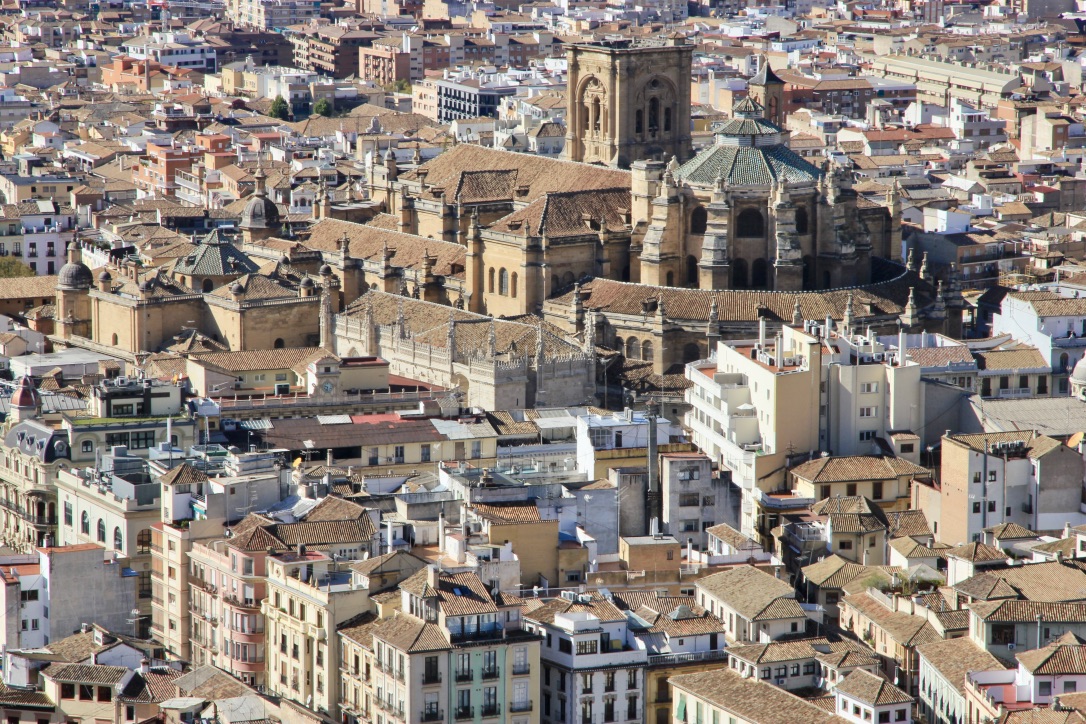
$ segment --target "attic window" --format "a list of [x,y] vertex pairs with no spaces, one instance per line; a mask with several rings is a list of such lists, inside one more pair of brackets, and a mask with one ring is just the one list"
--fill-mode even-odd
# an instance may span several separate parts
[[527,186],[517,186],[514,192],[516,197],[525,197],[529,194],[530,188]]
[[511,230],[519,230],[522,226],[522,221],[518,220],[508,222],[508,225]]

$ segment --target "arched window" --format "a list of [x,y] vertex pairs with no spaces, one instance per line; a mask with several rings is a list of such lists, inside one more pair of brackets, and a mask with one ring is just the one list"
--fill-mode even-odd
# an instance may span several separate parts
[[752,263],[751,270],[751,287],[755,289],[766,289],[768,282],[768,266],[767,261],[763,258],[758,258]]
[[142,529],[137,535],[136,541],[137,553],[148,553],[151,549],[151,542],[152,538],[150,529]]
[[669,287],[674,286],[674,273],[669,270],[666,274],[666,280],[665,284]]
[[85,510],[81,515],[81,530],[82,534],[86,535],[90,535],[90,520],[89,515]]
[[601,100],[597,97],[592,102],[592,130],[598,133],[601,129]]
[[119,338],[117,334],[113,333],[111,338],[112,340],[112,344],[114,347],[118,346],[119,342]]
[[1062,373],[1067,371],[1069,367],[1069,357],[1068,353],[1061,353],[1059,360],[1059,371]]
[[797,209],[795,217],[795,226],[797,234],[807,234],[809,231],[807,210],[801,207]]
[[496,273],[494,268],[490,268],[488,274],[488,293],[494,293],[495,289],[495,273]]
[[567,272],[562,275],[562,287],[569,287],[575,284],[576,279],[575,275],[571,272]]
[[699,346],[694,343],[689,343],[684,346],[683,357],[684,363],[694,362],[700,358],[701,354]]
[[644,132],[643,111],[639,109],[635,111],[635,134],[641,134]]
[[736,226],[737,226],[736,233],[738,237],[763,237],[765,233],[765,226],[764,219],[760,211],[753,209],[747,209],[738,214]]
[[631,337],[627,339],[625,347],[625,355],[628,360],[636,360],[640,358],[640,347],[636,337]]
[[98,542],[106,542],[106,527],[103,519],[99,519],[97,523],[97,538]]
[[273,343],[273,347],[276,349],[283,349],[285,346],[285,341],[281,338],[276,338]]
[[645,340],[641,346],[641,357],[643,361],[654,361],[654,352],[652,340]]
[[697,287],[699,275],[698,264],[697,258],[693,255],[689,255],[686,260],[686,282],[688,286]]
[[671,132],[672,122],[672,111],[671,107],[666,107],[664,110],[664,132]]
[[518,294],[518,275],[515,271],[511,276],[511,291],[510,295],[512,298],[516,298]]
[[498,293],[503,296],[508,295],[508,273],[505,268],[501,268],[498,275]]
[[804,290],[810,290],[814,288],[814,283],[816,278],[815,273],[815,261],[814,256],[803,256],[802,285]]
[[113,542],[113,548],[118,551],[122,550],[123,546],[123,538],[122,533],[120,527],[115,527],[114,531]]
[[747,265],[745,259],[735,259],[732,264],[731,275],[731,285],[733,289],[746,289],[748,285]]
[[703,206],[698,206],[693,211],[691,215],[690,226],[690,233],[696,235],[701,235],[705,234],[707,227],[707,211]]
[[202,284],[202,291],[207,294],[213,290],[213,283],[211,279],[205,279]]
[[654,97],[649,100],[648,121],[648,129],[650,134],[656,134],[659,129],[659,102],[658,98]]

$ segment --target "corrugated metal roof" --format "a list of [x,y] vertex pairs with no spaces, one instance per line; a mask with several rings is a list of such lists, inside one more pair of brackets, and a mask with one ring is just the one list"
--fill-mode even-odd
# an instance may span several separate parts
[[319,423],[323,425],[328,425],[351,424],[352,420],[350,414],[340,414],[338,415],[320,415],[316,416]]
[[268,430],[273,428],[271,420],[266,418],[260,418],[258,419],[252,419],[242,420],[238,422],[238,427],[243,430],[249,430],[253,431],[260,430]]

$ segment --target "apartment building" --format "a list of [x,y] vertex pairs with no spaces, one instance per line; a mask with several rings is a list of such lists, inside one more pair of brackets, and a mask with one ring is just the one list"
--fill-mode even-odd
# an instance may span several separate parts
[[[319,547],[336,562],[374,555],[377,547],[376,512],[337,497],[323,497],[296,522],[279,523],[260,515],[250,515],[231,529],[227,537],[193,544],[189,557],[191,563],[192,651],[194,664],[214,664],[250,683],[263,685],[266,659],[265,622],[260,603],[265,600],[269,551],[287,551],[300,545]],[[210,481],[212,491],[217,481]]]
[[729,504],[727,478],[722,478],[712,470],[710,458],[702,453],[665,453],[660,456],[660,485],[662,500],[663,521],[667,531],[672,533],[679,541],[699,550],[706,548],[709,541],[707,530],[728,518]]
[[71,208],[52,199],[41,199],[0,206],[0,257],[9,255],[21,258],[23,262],[39,275],[55,275],[65,262],[67,246],[74,240],[75,216]]
[[336,25],[307,25],[299,29],[295,29],[290,38],[294,48],[294,65],[300,69],[312,71],[334,78],[345,78],[357,75],[360,67],[360,49],[369,45],[377,36],[372,32],[338,24]]
[[727,640],[738,643],[763,643],[806,632],[807,614],[795,597],[795,590],[785,581],[750,565],[745,565],[728,569],[702,578],[696,582],[696,602],[723,622]]
[[[400,610],[366,626],[362,637],[345,628],[344,634],[353,639],[342,673],[349,678],[352,700],[345,713],[350,721],[473,722],[507,722],[511,724],[538,724],[541,720],[539,700],[541,636],[521,620],[520,601],[489,590],[477,574],[471,572],[447,574],[430,565],[401,582],[396,600]],[[354,700],[354,690],[359,689],[359,701]]]
[[808,322],[801,328],[786,325],[770,340],[763,319],[758,340],[718,343],[710,361],[688,364],[685,376],[694,384],[684,393],[691,408],[685,417],[694,443],[725,470],[742,493],[741,528],[744,533],[760,532],[766,538],[784,511],[803,507],[815,502],[791,490],[784,474],[789,462],[797,462],[811,451],[830,450],[845,456],[877,452],[876,439],[918,428],[923,422],[923,402],[920,392],[920,366],[910,360],[900,361],[894,348],[876,337],[852,333],[850,321],[838,333]]
[[195,38],[188,32],[155,32],[150,35],[140,35],[131,38],[121,45],[121,49],[128,57],[138,60],[145,60],[149,58],[163,66],[174,66],[180,68],[189,68],[203,72],[212,73],[216,71],[216,48],[206,41]]
[[1046,386],[1055,394],[1067,394],[1069,390],[1069,376],[1086,351],[1086,300],[1074,297],[1076,290],[1056,287],[1038,292],[1010,292],[1002,299],[999,312],[993,315],[991,329],[992,336],[1007,335],[1024,345],[1035,348],[1050,368],[1051,384]]
[[732,646],[728,648],[728,667],[745,678],[754,678],[790,691],[817,689],[832,691],[838,683],[857,670],[878,673],[880,666],[879,660],[860,644],[846,640],[832,642],[823,637],[775,642]]
[[281,31],[289,26],[302,24],[319,15],[320,3],[313,0],[230,0],[226,5],[226,14],[229,19],[242,28]]
[[561,596],[526,614],[525,619],[529,628],[545,638],[540,655],[542,667],[541,722],[641,722],[645,706],[645,668],[648,662],[646,649],[633,645],[633,636],[626,614],[600,593],[563,592]]
[[984,529],[1003,523],[1015,523],[1035,532],[1060,532],[1068,521],[1073,525],[1081,523],[1079,511],[1083,473],[1083,456],[1054,439],[1031,431],[943,436],[941,471],[938,487],[929,482],[914,486],[913,507],[922,510],[929,521],[937,540],[952,545],[981,540]]
[[842,721],[837,716],[772,684],[757,679],[747,678],[728,668],[676,676],[671,681],[674,692],[673,704],[670,714],[673,722],[734,722],[738,724],[832,724]]
[[201,159],[202,152],[194,148],[178,147],[172,144],[167,146],[148,142],[146,156],[141,158],[133,170],[133,182],[144,195],[159,197],[175,196],[177,192],[176,176],[178,172],[186,172]]
[[[906,511],[910,506],[912,482],[915,478],[930,478],[930,471],[904,458],[883,456],[828,456],[815,459],[791,468],[792,488],[800,497],[822,501],[832,498],[861,496],[875,502],[882,511]],[[905,454],[910,456],[919,455],[918,440],[902,443],[911,446]]]
[[160,519],[160,486],[152,481],[146,460],[130,455],[122,445],[101,456],[101,463],[97,467],[61,469],[55,482],[63,518],[58,526],[58,542],[61,546],[94,543],[112,552],[133,571],[137,578],[138,604],[133,607],[139,611],[138,630],[144,638],[150,630],[152,585],[151,576],[151,526]]
[[[266,510],[280,500],[280,473],[274,466],[275,456],[267,453],[230,453],[224,448],[211,445],[193,463],[183,462],[171,468],[151,464],[161,486],[161,521],[151,525],[152,573],[152,607],[151,630],[172,656],[191,661],[193,653],[191,642],[193,631],[198,629],[202,641],[209,644],[211,635],[203,636],[209,627],[199,622],[194,609],[192,578],[198,578],[196,587],[207,593],[217,593],[221,578],[211,583],[199,567],[194,567],[189,554],[197,542],[222,539],[229,525],[244,518],[249,510]],[[209,610],[205,599],[197,609],[203,617]],[[229,589],[233,595],[233,582],[228,576]],[[216,609],[214,614],[217,619],[222,613]],[[217,477],[209,479],[209,472]]]
[[369,590],[355,585],[351,571],[338,555],[308,550],[300,543],[296,550],[269,554],[266,559],[267,575],[267,598],[261,603],[266,622],[267,652],[266,685],[267,689],[312,711],[327,714],[338,710],[340,689],[337,671],[340,658],[336,627],[372,608]]
[[960,63],[929,57],[891,53],[875,57],[872,62],[870,72],[875,75],[916,85],[917,101],[939,104],[945,103],[948,99],[960,99],[977,108],[993,108],[1022,86],[1020,74],[988,67],[979,63]]
[[943,641],[931,642],[917,647],[919,662],[919,693],[918,712],[932,724],[951,724],[969,720],[969,710],[966,698],[966,678],[969,672],[1003,671],[1005,665],[967,636]]

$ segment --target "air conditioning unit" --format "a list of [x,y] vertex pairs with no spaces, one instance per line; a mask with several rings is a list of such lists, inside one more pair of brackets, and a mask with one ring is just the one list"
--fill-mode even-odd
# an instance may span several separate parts
[[784,686],[786,679],[782,678],[777,678],[775,683],[779,686]]
[[883,361],[884,357],[884,353],[876,353],[872,355],[874,361],[879,362]]
[[1010,651],[1016,650],[1015,649],[1017,644],[1013,643],[1007,643],[1006,648]]

